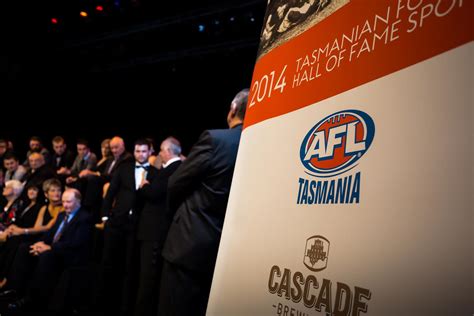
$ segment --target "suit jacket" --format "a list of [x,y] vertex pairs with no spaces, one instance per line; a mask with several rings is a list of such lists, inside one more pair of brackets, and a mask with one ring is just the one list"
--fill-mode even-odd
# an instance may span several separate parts
[[176,209],[176,213],[169,230],[162,254],[167,261],[191,270],[211,271],[215,263],[234,169],[241,132],[243,126],[239,125],[233,129],[221,130],[212,130],[204,132],[191,151],[188,157],[170,178],[168,188],[169,207],[171,212]]
[[84,164],[82,164],[82,160],[84,159],[79,156],[77,156],[71,168],[71,175],[76,176],[78,176],[80,172],[87,169],[88,170],[95,170],[95,169],[97,162],[97,158],[95,154],[91,152],[90,153],[86,160]]
[[145,185],[142,189],[139,190],[139,194],[143,197],[144,202],[144,206],[139,216],[139,220],[137,236],[138,240],[158,241],[158,244],[161,249],[167,234],[171,219],[167,211],[167,191],[169,178],[177,169],[181,165],[181,161],[176,161],[164,168],[158,170],[157,174],[149,185]]
[[[128,223],[130,209],[135,214],[142,206],[137,198],[137,192],[135,182],[135,162],[129,162],[127,163],[122,163],[114,174],[108,190],[102,205],[102,215],[109,218],[107,225],[111,225],[111,227],[122,227]],[[151,183],[158,170],[151,166],[147,174],[147,180]]]
[[23,165],[19,165],[17,169],[13,173],[7,170],[5,173],[5,176],[4,180],[5,182],[9,180],[17,180],[21,182],[25,177],[26,176],[28,171]]
[[[62,167],[66,167],[70,169],[75,161],[75,159],[74,155],[70,150],[66,150],[60,157],[55,151],[51,157],[51,159],[50,164],[53,169],[57,171],[58,170]],[[57,158],[60,158],[59,163],[58,165],[57,163]]]
[[116,162],[113,166],[109,173],[109,170],[114,160],[114,157],[112,157],[108,158],[103,167],[97,170],[101,173],[101,175],[102,179],[103,177],[104,182],[110,182],[114,174],[119,168],[121,164],[134,162],[134,158],[130,153],[126,152],[125,152],[121,155],[120,155]]
[[89,256],[90,239],[92,235],[92,222],[91,217],[88,211],[82,208],[81,208],[65,227],[58,241],[53,244],[54,235],[55,235],[65,216],[65,212],[61,212],[52,228],[46,232],[43,241],[47,244],[52,246],[52,250],[61,256],[66,264],[71,265],[75,265],[85,263]]
[[[36,185],[39,187],[40,191],[38,197],[42,197],[42,185],[44,181],[52,178],[56,178],[56,174],[54,170],[47,164],[45,164],[34,172],[30,169],[25,176],[24,180],[25,184],[24,188],[30,185]],[[22,196],[27,196],[27,190],[22,191]]]

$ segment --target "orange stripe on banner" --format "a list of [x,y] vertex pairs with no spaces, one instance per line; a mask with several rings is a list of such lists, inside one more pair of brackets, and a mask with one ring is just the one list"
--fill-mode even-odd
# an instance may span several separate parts
[[[376,0],[352,0],[328,17],[298,36],[271,51],[259,59],[254,70],[248,107],[244,126],[247,127],[273,117],[279,116],[315,103],[437,55],[473,40],[473,24],[474,0],[392,0],[388,1]],[[332,53],[326,55],[323,51],[317,63],[303,65],[305,56],[309,56],[308,61],[314,61],[311,54],[321,48],[322,52],[328,43]],[[351,35],[358,33],[358,38]],[[347,38],[353,39],[351,44]],[[342,34],[346,35],[344,41]],[[299,67],[297,61],[300,57]]]

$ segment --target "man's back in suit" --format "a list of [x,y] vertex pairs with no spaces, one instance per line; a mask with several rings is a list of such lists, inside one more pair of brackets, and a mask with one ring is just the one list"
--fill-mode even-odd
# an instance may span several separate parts
[[164,261],[160,291],[159,310],[159,315],[204,315],[206,310],[218,248],[230,190],[248,97],[248,89],[244,89],[235,96],[231,103],[227,118],[229,130],[213,130],[204,132],[189,154],[187,158],[169,180],[168,194],[170,211],[176,212],[167,236],[162,254]]
[[228,199],[242,127],[239,125],[233,129],[208,131],[203,133],[189,156],[181,166],[170,179],[168,191],[170,208],[176,210],[168,235],[163,252],[164,259],[192,270],[209,270],[213,268],[216,257]]

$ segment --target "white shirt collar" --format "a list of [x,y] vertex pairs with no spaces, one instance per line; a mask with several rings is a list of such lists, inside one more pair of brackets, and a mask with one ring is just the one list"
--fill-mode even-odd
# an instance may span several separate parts
[[173,158],[172,158],[162,165],[164,169],[165,168],[167,167],[171,164],[176,161],[182,160],[179,158],[181,157],[175,157]]

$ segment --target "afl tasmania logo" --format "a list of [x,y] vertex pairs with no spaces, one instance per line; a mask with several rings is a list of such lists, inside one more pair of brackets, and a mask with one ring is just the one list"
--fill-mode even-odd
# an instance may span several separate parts
[[340,174],[349,170],[356,166],[357,161],[363,156],[370,146],[373,140],[375,131],[375,126],[371,117],[367,114],[358,110],[345,110],[329,115],[316,124],[305,136],[300,148],[300,159],[308,174],[318,177],[331,177]]

